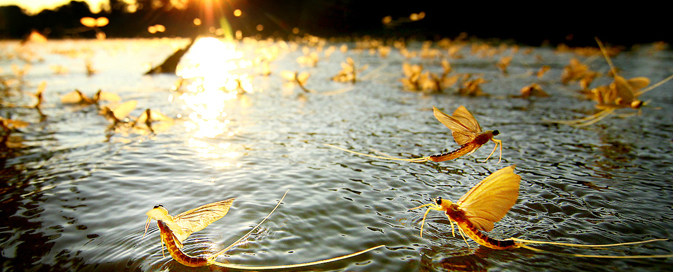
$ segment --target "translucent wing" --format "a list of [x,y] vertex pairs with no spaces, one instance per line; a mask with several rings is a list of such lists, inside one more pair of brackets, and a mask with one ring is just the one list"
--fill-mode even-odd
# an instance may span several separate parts
[[302,84],[305,84],[309,77],[310,77],[310,73],[306,72],[302,72],[297,76],[297,80]]
[[173,218],[176,223],[182,228],[186,235],[176,235],[179,241],[182,241],[188,237],[191,233],[199,231],[203,229],[210,224],[220,219],[227,214],[235,198],[229,199],[204,205],[194,209],[181,213]]
[[631,87],[626,79],[620,76],[615,76],[613,82],[610,87],[616,91],[617,99],[619,99],[614,101],[617,104],[626,105],[630,105],[635,99],[635,91]]
[[61,102],[65,104],[74,104],[79,103],[82,101],[82,97],[79,95],[81,94],[76,91],[73,91],[62,96],[61,98]]
[[453,116],[449,116],[435,107],[433,107],[434,116],[443,124],[449,128],[452,132],[454,139],[459,145],[463,145],[475,139],[477,135],[481,132],[481,128],[476,120],[467,110],[464,106],[460,106],[454,113]]
[[648,86],[650,83],[650,79],[646,77],[636,77],[627,80],[627,83],[631,88],[635,95],[639,90],[644,88]]
[[100,100],[112,102],[116,102],[121,101],[121,100],[120,96],[114,93],[101,91],[99,93],[98,99]]
[[120,105],[114,109],[112,110],[115,117],[119,120],[121,120],[127,117],[135,108],[137,104],[137,100],[132,100],[125,102]]
[[295,73],[290,71],[284,70],[280,72],[281,77],[289,81],[294,81],[295,79]]
[[[151,118],[151,120],[155,122],[166,121],[173,121],[173,119],[165,115],[158,111],[152,110],[150,110]],[[144,123],[147,119],[147,111],[143,111],[143,112],[138,118],[135,123]]]
[[493,229],[493,223],[501,220],[504,216],[515,203],[518,197],[519,185],[521,177],[513,172],[515,165],[513,165],[499,170],[491,174],[460,198],[457,204],[466,213],[467,219],[479,229],[485,231],[489,231]]

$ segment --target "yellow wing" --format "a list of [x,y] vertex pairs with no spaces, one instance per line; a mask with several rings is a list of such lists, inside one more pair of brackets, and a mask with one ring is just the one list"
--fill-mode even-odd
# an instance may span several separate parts
[[302,72],[297,75],[297,82],[298,80],[300,84],[305,84],[310,76],[311,75],[307,72]]
[[636,78],[631,78],[626,81],[635,95],[639,90],[644,88],[648,86],[650,83],[650,79],[646,77],[634,77]]
[[112,111],[115,117],[119,120],[121,120],[127,117],[135,108],[137,104],[137,100],[132,100],[125,102],[118,106],[114,109]]
[[121,99],[120,96],[114,93],[102,91],[99,91],[97,94],[99,102],[100,101],[118,102],[122,100]]
[[626,79],[620,76],[615,76],[613,82],[611,86],[616,92],[617,96],[617,98],[621,98],[621,102],[624,104],[630,104],[634,99],[634,92]]
[[295,72],[287,71],[288,70],[284,70],[280,72],[281,77],[289,81],[295,81]]
[[65,104],[76,104],[81,102],[82,101],[82,97],[78,91],[74,91],[66,94],[61,97],[61,102]]
[[463,145],[474,140],[481,131],[481,127],[477,121],[464,106],[458,107],[452,116],[449,116],[433,106],[434,116],[443,124],[449,128],[452,132],[454,139],[459,145]]
[[[167,116],[158,111],[154,110],[150,110],[150,115],[151,121],[155,122],[168,121],[173,121],[173,118]],[[143,112],[138,118],[135,123],[144,123],[147,119],[147,111],[143,111]]]
[[515,165],[513,165],[499,170],[491,174],[460,198],[457,204],[466,214],[468,220],[481,230],[488,231],[492,230],[494,222],[501,220],[504,216],[515,203],[518,197],[519,185],[521,177],[513,172]]
[[229,199],[204,205],[194,209],[181,213],[173,218],[176,223],[182,228],[186,235],[176,235],[179,241],[182,241],[194,232],[200,231],[215,221],[220,219],[227,214],[235,198]]

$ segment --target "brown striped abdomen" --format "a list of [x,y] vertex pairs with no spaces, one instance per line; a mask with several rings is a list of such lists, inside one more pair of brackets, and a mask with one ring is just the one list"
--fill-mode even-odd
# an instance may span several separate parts
[[449,160],[455,159],[473,151],[481,146],[476,144],[475,141],[472,141],[451,152],[439,155],[435,155],[429,156],[429,159],[435,162],[441,162]]
[[203,257],[193,257],[186,254],[179,248],[176,243],[175,238],[170,229],[163,221],[159,220],[157,222],[160,230],[162,242],[163,240],[166,245],[168,250],[173,259],[179,263],[191,267],[199,267],[204,266],[208,264],[208,260]]
[[480,231],[471,223],[467,219],[455,218],[459,220],[454,220],[458,225],[460,229],[472,239],[479,244],[486,247],[499,250],[519,247],[513,240],[500,240],[491,238],[487,236]]

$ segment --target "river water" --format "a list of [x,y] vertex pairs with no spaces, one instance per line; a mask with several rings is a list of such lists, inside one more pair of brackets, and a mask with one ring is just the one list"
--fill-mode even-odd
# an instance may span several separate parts
[[[345,254],[382,244],[386,247],[349,259],[307,269],[325,271],[566,270],[588,271],[662,270],[673,265],[673,259],[595,259],[533,252],[527,249],[491,250],[451,235],[449,220],[439,212],[429,212],[422,238],[419,234],[423,210],[410,210],[438,196],[455,201],[490,173],[513,164],[522,179],[517,203],[488,235],[498,239],[510,238],[585,244],[619,243],[672,237],[673,223],[673,83],[666,83],[640,97],[649,102],[639,116],[623,117],[611,116],[593,125],[579,128],[545,121],[577,119],[594,112],[594,103],[577,94],[578,83],[560,84],[562,69],[575,57],[605,75],[610,67],[601,55],[587,57],[549,47],[503,48],[491,57],[471,52],[470,42],[460,52],[464,57],[454,59],[436,45],[444,57],[404,57],[395,47],[387,58],[360,48],[360,43],[331,41],[323,45],[265,41],[225,42],[207,37],[197,42],[183,59],[178,74],[143,75],[147,70],[190,42],[184,39],[66,40],[23,45],[11,40],[0,43],[0,75],[6,83],[0,116],[30,123],[14,132],[2,149],[1,260],[4,271],[192,271],[162,253],[158,229],[154,222],[143,239],[145,212],[160,203],[174,215],[208,203],[236,197],[229,214],[185,240],[185,251],[192,255],[215,252],[235,241],[263,219],[289,189],[279,208],[251,237],[219,260],[248,265],[278,265],[313,261]],[[359,156],[324,145],[329,144],[364,153],[407,158],[426,156],[457,148],[449,130],[432,116],[433,105],[450,114],[461,104],[467,108],[486,130],[498,129],[503,146],[500,164],[497,152],[484,163],[493,146],[492,141],[471,155],[446,162],[411,163]],[[109,130],[110,122],[100,115],[95,105],[85,106],[60,103],[62,96],[76,89],[91,97],[98,90],[115,93],[124,101],[138,101],[132,117],[149,108],[175,119],[153,125],[154,133],[145,128]],[[404,90],[402,63],[423,64],[424,70],[441,73],[441,59],[450,60],[454,73],[472,73],[490,81],[481,86],[490,96],[467,97],[455,94],[455,86],[440,94],[425,95]],[[647,76],[655,83],[673,74],[673,52],[644,44],[611,57],[623,77]],[[673,254],[671,240],[607,250],[578,249],[538,245],[543,250],[576,254],[641,255]],[[348,57],[367,67],[356,84],[331,81]],[[282,70],[311,72],[305,87],[316,93],[306,93],[280,76]],[[536,81],[551,97],[511,98],[523,87]],[[24,106],[36,103],[27,92],[35,92],[41,82],[47,82],[41,112]],[[320,55],[315,68],[297,63],[303,47]],[[262,76],[256,57],[270,56],[270,76]],[[506,75],[494,65],[502,56],[513,56]],[[540,78],[531,74],[544,64],[552,68]],[[606,85],[611,79],[602,75],[591,86]],[[421,42],[411,42],[408,50],[420,51]],[[332,44],[337,48],[327,59],[324,54]],[[87,76],[86,61],[97,71]],[[12,66],[26,71],[21,77]],[[338,50],[345,43],[349,50]]]

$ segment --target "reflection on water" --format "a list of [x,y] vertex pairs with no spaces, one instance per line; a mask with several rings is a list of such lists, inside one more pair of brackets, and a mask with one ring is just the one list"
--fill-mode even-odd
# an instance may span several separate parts
[[[233,150],[232,144],[228,142],[221,142],[222,136],[226,138],[233,137],[238,132],[230,127],[231,121],[228,116],[226,110],[227,101],[235,100],[244,93],[253,93],[251,77],[246,74],[236,74],[235,71],[251,66],[251,61],[243,59],[243,53],[236,50],[236,45],[232,42],[226,42],[213,38],[200,38],[195,43],[190,51],[182,60],[177,73],[187,83],[182,83],[182,94],[177,98],[185,103],[183,109],[191,111],[187,116],[188,120],[184,124],[186,132],[192,134],[188,141],[188,146],[194,148],[198,153],[200,157],[214,159],[223,159],[227,161],[215,161],[215,166],[219,168],[235,166],[240,167],[242,163],[234,161],[240,154]],[[211,143],[208,139],[219,138],[218,143]]]
[[[160,203],[177,211],[232,197],[238,198],[222,224],[213,224],[184,241],[189,252],[196,254],[228,245],[262,219],[286,189],[292,189],[277,212],[263,225],[264,231],[230,253],[228,262],[250,264],[285,264],[312,261],[319,257],[337,256],[384,243],[389,247],[347,261],[315,267],[325,271],[510,270],[660,270],[673,264],[671,259],[598,261],[533,253],[525,250],[499,251],[484,249],[471,242],[467,249],[462,238],[453,236],[444,214],[429,214],[426,234],[419,236],[422,213],[407,210],[437,196],[455,200],[490,173],[515,163],[522,178],[518,201],[488,236],[589,244],[612,243],[671,237],[673,210],[671,168],[672,93],[657,89],[645,94],[659,110],[644,107],[642,116],[604,119],[600,125],[580,129],[545,123],[541,119],[568,120],[593,108],[592,102],[576,98],[575,87],[560,83],[563,68],[574,57],[598,71],[608,69],[603,62],[543,47],[522,50],[498,49],[489,56],[471,55],[469,44],[408,43],[406,48],[394,47],[385,59],[370,53],[357,42],[329,42],[314,37],[287,42],[243,40],[233,42],[210,38],[199,39],[180,64],[177,75],[144,76],[148,63],[158,63],[190,41],[178,39],[82,41],[50,41],[45,44],[20,46],[18,42],[0,42],[0,117],[29,123],[10,133],[1,149],[0,203],[2,260],[3,270],[101,271],[180,270],[186,269],[161,253],[156,226],[141,240],[146,210]],[[408,163],[363,157],[325,147],[324,143],[407,157],[457,148],[446,128],[432,116],[431,107],[456,108],[462,104],[477,116],[483,127],[497,127],[503,144],[503,163],[482,162],[488,154],[481,152],[446,163]],[[424,70],[440,74],[446,51],[457,57],[449,59],[453,73],[468,73],[492,81],[482,88],[491,96],[465,97],[452,94],[458,90],[449,88],[442,94],[424,96],[402,90],[403,63],[422,64]],[[117,94],[122,101],[138,101],[127,121],[138,120],[138,126],[106,134],[109,123],[94,106],[80,107],[61,103],[61,97],[77,89],[91,98],[98,90]],[[612,58],[625,77],[648,76],[654,81],[667,77],[673,53],[664,50],[642,55],[637,51]],[[378,67],[354,84],[331,81],[349,57],[359,65]],[[310,73],[309,94],[295,86],[284,89],[281,70]],[[671,254],[673,242],[625,248],[627,254]],[[528,100],[509,97],[537,81],[550,96]],[[320,55],[316,66],[303,66],[297,62],[304,46]],[[144,127],[148,110],[170,117],[172,121],[151,123],[153,132]],[[43,81],[47,83],[39,113],[33,107],[36,98],[30,95]],[[513,56],[506,76],[494,64],[506,54]],[[533,73],[543,64],[550,67],[540,83]],[[324,92],[344,88],[353,90],[328,96]],[[96,74],[87,75],[87,65],[97,68]],[[318,47],[345,48],[341,50],[320,51]],[[409,54],[434,49],[433,54]],[[598,76],[597,84],[611,79]],[[298,102],[297,91],[306,98]],[[63,67],[57,73],[49,67]]]

